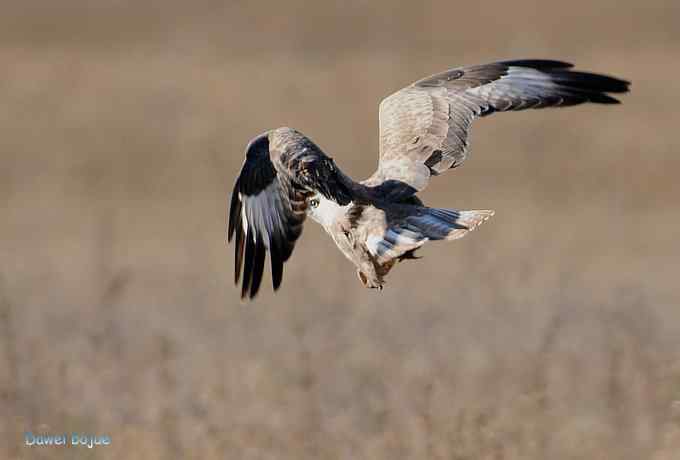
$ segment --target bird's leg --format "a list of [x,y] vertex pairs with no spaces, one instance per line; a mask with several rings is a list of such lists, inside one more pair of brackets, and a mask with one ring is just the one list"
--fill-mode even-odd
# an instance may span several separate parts
[[357,269],[356,273],[363,286],[368,288],[368,280],[366,276],[361,270]]
[[357,269],[357,275],[364,287],[372,289],[377,289],[381,291],[383,289],[383,285],[380,281],[369,278],[366,274],[361,271],[362,270]]

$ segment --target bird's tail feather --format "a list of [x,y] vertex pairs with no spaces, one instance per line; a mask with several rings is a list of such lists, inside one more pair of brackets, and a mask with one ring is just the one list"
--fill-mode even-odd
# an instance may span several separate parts
[[494,210],[472,210],[462,211],[453,209],[433,208],[422,208],[423,212],[411,216],[407,219],[410,226],[416,227],[424,236],[431,240],[452,240],[461,238],[494,215]]

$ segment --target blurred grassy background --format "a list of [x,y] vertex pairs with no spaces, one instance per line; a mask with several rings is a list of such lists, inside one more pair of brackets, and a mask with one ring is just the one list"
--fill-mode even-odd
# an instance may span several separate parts
[[[680,5],[677,1],[465,2],[285,2],[23,0],[3,3],[0,18],[0,327],[0,458],[392,459],[679,459],[680,451],[680,292],[678,288],[680,167],[677,109],[680,99]],[[496,209],[496,217],[464,241],[425,247],[423,261],[400,265],[381,294],[363,289],[350,265],[317,226],[308,224],[276,297],[267,284],[255,303],[242,305],[232,284],[233,250],[225,246],[226,201],[249,139],[267,129],[287,124],[309,135],[354,178],[368,177],[375,167],[377,154],[377,105],[382,98],[417,78],[458,65],[527,56],[573,60],[580,68],[632,79],[634,91],[617,107],[594,106],[493,116],[474,125],[471,161],[434,182],[423,197],[434,206]],[[76,430],[112,436],[113,447],[94,449],[24,448],[22,434],[26,431],[54,433]]]

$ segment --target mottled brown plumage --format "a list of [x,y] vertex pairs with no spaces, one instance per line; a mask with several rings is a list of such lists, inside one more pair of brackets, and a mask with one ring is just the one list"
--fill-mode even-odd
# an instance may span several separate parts
[[475,118],[502,111],[575,105],[586,102],[606,104],[619,103],[609,93],[622,93],[628,90],[629,82],[607,76],[570,70],[572,64],[546,60],[517,60],[453,69],[418,81],[386,98],[380,105],[380,151],[378,169],[370,178],[358,183],[348,177],[309,139],[291,128],[280,128],[262,134],[249,143],[244,164],[233,191],[229,216],[228,240],[235,238],[235,280],[237,284],[243,269],[242,296],[256,296],[262,277],[266,252],[270,252],[273,286],[276,291],[281,283],[284,263],[290,257],[307,214],[322,225],[346,257],[355,264],[360,281],[367,287],[381,289],[386,275],[397,262],[416,258],[413,253],[427,241],[460,238],[493,215],[493,211],[463,211],[425,207],[415,194],[427,186],[429,179],[461,164],[467,158],[470,125]]

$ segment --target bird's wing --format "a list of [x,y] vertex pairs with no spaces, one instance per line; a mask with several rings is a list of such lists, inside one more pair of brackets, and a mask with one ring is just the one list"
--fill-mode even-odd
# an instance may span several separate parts
[[468,156],[468,139],[471,122],[477,117],[500,111],[575,105],[586,102],[611,104],[620,102],[606,93],[622,93],[628,90],[629,82],[607,76],[571,70],[572,65],[564,62],[544,60],[516,60],[453,69],[418,81],[384,99],[380,105],[380,154],[378,171],[366,182],[373,185],[386,181],[404,183],[419,191],[426,187],[430,177],[460,165]]
[[229,214],[228,241],[235,237],[235,283],[238,284],[243,266],[242,298],[248,295],[252,298],[257,294],[263,275],[266,252],[270,253],[273,288],[277,290],[281,283],[284,263],[288,260],[301,233],[306,214],[308,197],[318,192],[344,205],[351,199],[347,188],[338,180],[338,171],[332,160],[307,138],[292,129],[279,129],[255,138],[247,147],[246,158],[233,190]]

